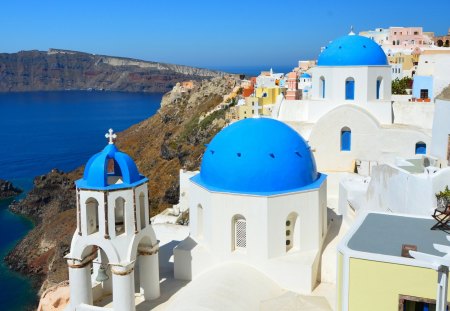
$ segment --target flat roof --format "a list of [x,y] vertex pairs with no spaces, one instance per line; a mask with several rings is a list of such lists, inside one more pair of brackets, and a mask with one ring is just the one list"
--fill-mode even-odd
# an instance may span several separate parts
[[401,257],[402,245],[405,244],[417,245],[417,251],[440,256],[445,255],[439,252],[433,247],[433,243],[449,245],[450,243],[446,238],[447,234],[440,230],[433,230],[429,229],[437,222],[431,218],[421,218],[388,214],[369,213],[347,243],[347,247],[353,250],[362,252]]

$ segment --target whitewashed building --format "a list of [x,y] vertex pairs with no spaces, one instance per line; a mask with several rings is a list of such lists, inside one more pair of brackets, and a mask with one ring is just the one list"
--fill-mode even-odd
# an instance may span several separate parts
[[72,239],[70,253],[66,256],[69,268],[70,294],[70,304],[67,310],[103,310],[94,305],[96,301],[108,296],[112,296],[113,310],[130,311],[135,309],[135,291],[140,292],[146,300],[154,299],[160,296],[158,253],[159,247],[153,229],[149,222],[148,189],[148,179],[139,173],[134,161],[126,154],[119,151],[113,141],[116,135],[111,132],[106,135],[109,139],[109,144],[100,152],[91,157],[87,163],[82,178],[76,181],[77,205],[77,228]]
[[283,288],[299,293],[310,293],[317,284],[322,247],[327,232],[326,175],[317,172],[314,157],[309,146],[300,135],[287,125],[279,121],[267,118],[252,118],[237,122],[225,128],[215,136],[204,153],[200,172],[190,179],[189,194],[190,236],[174,248],[174,266],[175,278],[187,280],[195,279],[204,272],[211,269],[220,269],[225,263],[236,262],[245,264],[261,272]]

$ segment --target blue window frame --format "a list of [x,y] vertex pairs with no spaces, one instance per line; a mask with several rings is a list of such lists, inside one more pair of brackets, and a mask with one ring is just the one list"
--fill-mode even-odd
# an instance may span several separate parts
[[341,151],[350,151],[351,149],[351,130],[348,128],[346,127],[341,130]]
[[346,80],[345,85],[345,99],[348,100],[354,100],[355,84],[355,82],[353,78],[350,78]]

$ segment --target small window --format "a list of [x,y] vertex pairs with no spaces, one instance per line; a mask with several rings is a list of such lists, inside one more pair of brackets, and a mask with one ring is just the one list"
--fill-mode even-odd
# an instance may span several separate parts
[[320,98],[325,98],[326,92],[325,78],[323,76],[321,77],[320,78],[320,83],[319,88],[320,94]]
[[354,100],[355,84],[355,82],[353,78],[347,78],[345,82],[345,99],[348,100]]
[[423,99],[427,99],[429,98],[428,95],[429,97],[428,93],[428,89],[421,89],[420,92],[420,98]]
[[350,151],[351,149],[351,131],[348,127],[344,127],[341,131],[341,151]]
[[377,80],[376,85],[376,97],[377,101],[378,99],[382,99],[383,95],[382,84],[382,79],[380,76]]
[[416,142],[415,150],[415,154],[426,154],[426,144],[423,142],[418,142],[417,144]]
[[246,234],[246,220],[243,216],[239,215],[233,217],[233,246],[234,250],[245,250],[247,246],[246,239],[247,235]]

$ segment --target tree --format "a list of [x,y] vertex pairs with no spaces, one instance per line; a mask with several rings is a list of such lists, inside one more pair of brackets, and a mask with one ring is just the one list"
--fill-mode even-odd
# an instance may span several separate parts
[[403,95],[407,94],[406,89],[411,89],[412,87],[412,79],[408,77],[405,77],[401,79],[396,78],[396,79],[392,81],[392,94],[397,95]]

